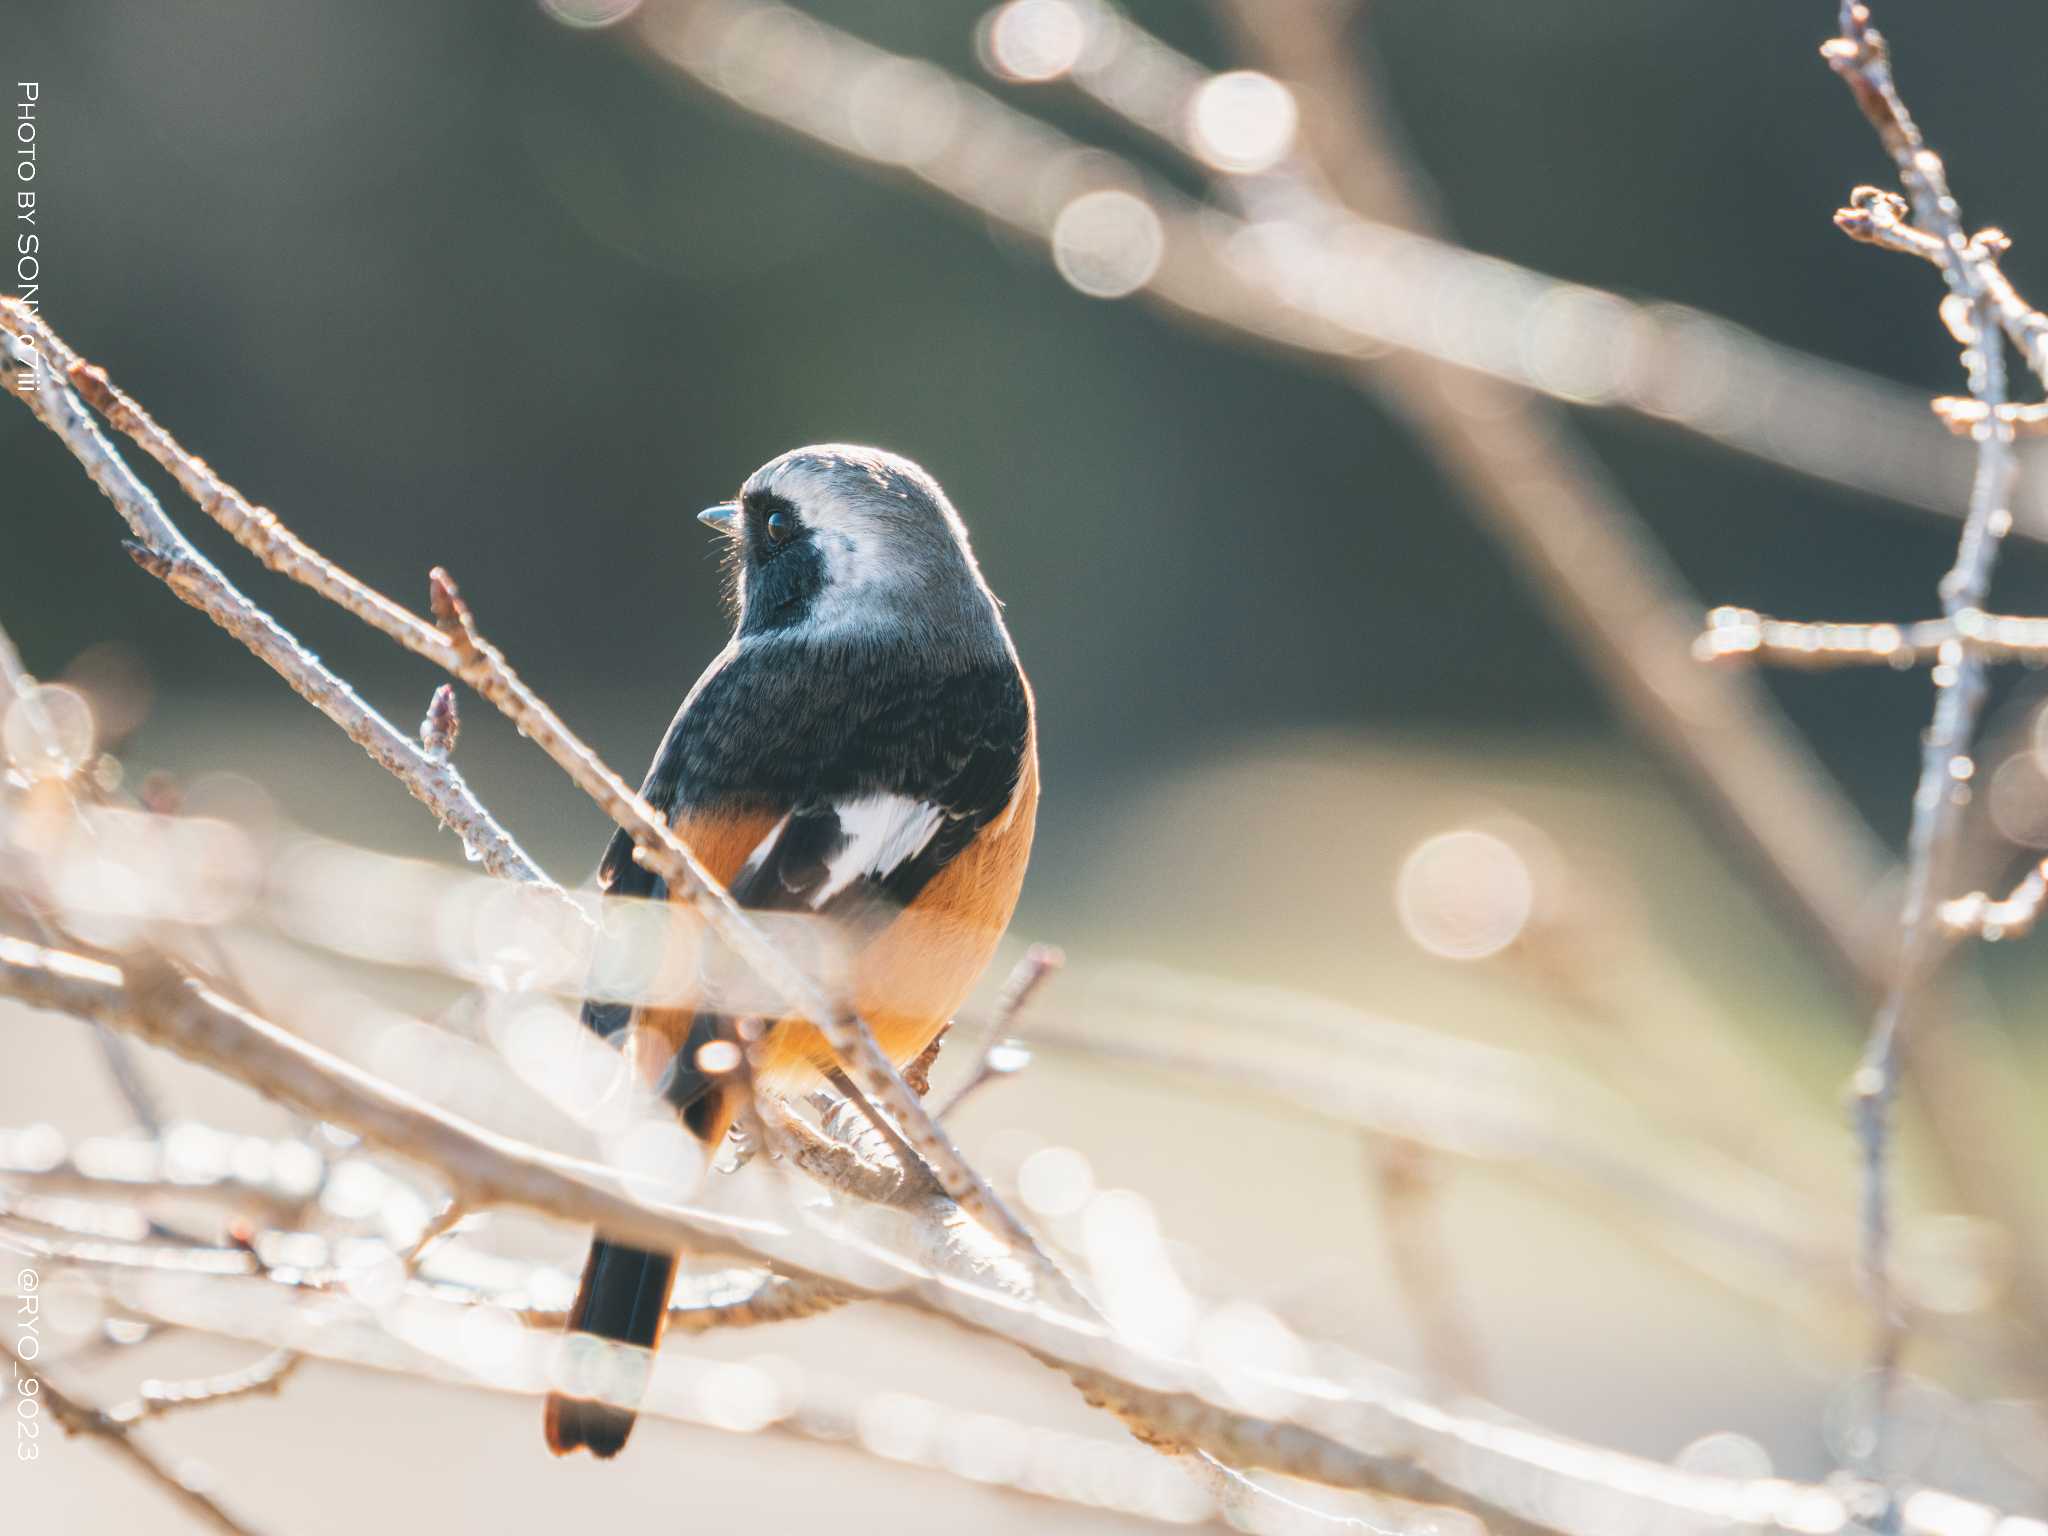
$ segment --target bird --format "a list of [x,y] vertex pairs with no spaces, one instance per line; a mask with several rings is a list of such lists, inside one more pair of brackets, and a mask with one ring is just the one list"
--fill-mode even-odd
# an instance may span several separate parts
[[[697,514],[723,537],[733,635],[687,694],[654,756],[640,792],[743,908],[822,919],[836,939],[839,991],[899,1066],[921,1055],[968,997],[1011,921],[1029,859],[1039,799],[1035,702],[997,600],[978,567],[964,524],[935,478],[910,460],[875,448],[833,443],[787,451],[748,476],[736,497]],[[707,982],[681,1004],[585,1003],[584,1024],[606,1038],[618,1037],[706,1149],[718,1147],[751,1089],[727,1065],[742,1021],[718,1013]],[[659,1346],[678,1258],[596,1236],[567,1323],[568,1331],[651,1352]],[[788,1095],[833,1070],[833,1053],[808,1021],[770,1017],[748,1048],[754,1086]],[[635,1410],[558,1390],[545,1403],[546,1444],[558,1456],[583,1448],[606,1460],[624,1448]],[[663,882],[634,860],[632,838],[621,829],[609,841],[597,878],[608,897],[666,899]]]

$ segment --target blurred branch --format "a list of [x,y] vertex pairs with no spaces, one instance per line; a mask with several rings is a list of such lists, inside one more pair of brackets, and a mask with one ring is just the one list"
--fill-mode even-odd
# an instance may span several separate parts
[[1359,1028],[1348,1043],[1318,1036],[1296,1041],[1288,1032],[1315,1004],[1211,984],[1221,1007],[1254,1032],[1245,1044],[1203,1037],[1194,1027],[1200,1015],[1180,1012],[1170,994],[1150,1004],[1172,1022],[1157,1033],[1139,1028],[1144,1012],[1119,1005],[1112,1027],[1091,1028],[1076,1014],[1044,1014],[1035,1027],[1040,1050],[1214,1084],[1234,1098],[1253,1096],[1383,1140],[1414,1142],[1436,1156],[1492,1164],[1558,1186],[1582,1201],[1591,1191],[1636,1217],[1624,1229],[1725,1284],[1753,1270],[1743,1290],[1779,1307],[1795,1304],[1807,1287],[1845,1287],[1852,1251],[1847,1222],[1766,1172],[1703,1149],[1627,1134],[1631,1108],[1574,1073],[1508,1051],[1449,1041],[1413,1060],[1425,1031],[1341,1009]]
[[257,1536],[257,1530],[232,1513],[202,1485],[205,1480],[188,1462],[175,1467],[130,1432],[134,1423],[88,1405],[52,1382],[43,1368],[24,1359],[10,1338],[0,1337],[0,1353],[12,1364],[13,1378],[10,1386],[18,1389],[24,1379],[38,1383],[36,1392],[18,1397],[20,1402],[37,1401],[48,1405],[52,1420],[71,1434],[97,1438],[205,1525],[230,1536]]
[[1708,614],[1707,626],[1695,642],[1695,655],[1704,662],[1748,658],[1785,667],[1819,669],[1878,664],[1902,670],[1929,663],[1948,665],[1964,655],[1984,663],[2015,662],[2031,666],[2048,665],[2048,619],[1992,615],[1972,606],[1961,606],[1945,618],[1896,624],[1784,621],[1734,607],[1719,607]]
[[[181,1162],[162,1139],[91,1137],[69,1147],[47,1126],[0,1130],[0,1183],[32,1183],[39,1191],[136,1202],[164,1196],[207,1204],[270,1221],[292,1220],[319,1196],[319,1161],[302,1143],[255,1137],[227,1138],[237,1156],[223,1156],[209,1163]],[[267,1178],[250,1179],[233,1170],[237,1164],[293,1172],[290,1178],[280,1171]]]
[[1413,1325],[1421,1337],[1423,1358],[1440,1396],[1483,1393],[1484,1368],[1478,1342],[1459,1294],[1444,1235],[1435,1155],[1414,1141],[1390,1140],[1367,1142],[1366,1151],[1384,1221],[1387,1255]]
[[[1973,399],[1943,396],[1931,402],[1937,419],[1955,435],[1974,438],[1977,430],[1991,415],[1981,403]],[[2048,435],[2048,403],[2006,404],[1997,411],[1998,419],[2008,425],[2016,437]]]
[[[0,625],[0,722],[11,722],[17,708],[35,738],[40,761],[27,765],[32,774],[39,768],[63,769],[65,753],[49,714],[37,696],[39,684],[27,671],[9,633]],[[103,1025],[94,1025],[96,1040],[112,1082],[139,1127],[151,1138],[161,1137],[164,1119],[156,1091],[132,1051],[128,1041]],[[38,916],[30,914],[39,927],[44,926]]]
[[1941,904],[1939,916],[1943,924],[1953,933],[1992,941],[2024,935],[2034,928],[2048,899],[2048,859],[2032,867],[2005,898],[1993,900],[1986,892],[1973,892]]
[[[1202,1521],[1204,1500],[1172,1467],[1142,1447],[1052,1430],[999,1415],[982,1399],[968,1406],[872,1388],[809,1365],[798,1375],[765,1371],[757,1364],[719,1362],[669,1350],[640,1408],[644,1417],[728,1435],[775,1434],[827,1452],[874,1456],[888,1463],[1003,1491],[1038,1507],[1109,1510],[1186,1529]],[[286,1285],[255,1291],[245,1283],[223,1296],[212,1282],[128,1284],[117,1273],[103,1276],[124,1311],[174,1326],[377,1371],[393,1377],[496,1393],[536,1394],[545,1389],[549,1341],[522,1334],[513,1367],[484,1376],[466,1367],[459,1356],[404,1341],[361,1307],[305,1308]],[[408,1299],[418,1323],[408,1339],[429,1340],[460,1325],[467,1304],[450,1301],[447,1287],[423,1288]],[[689,1328],[697,1311],[679,1309],[671,1314],[670,1331]],[[561,1314],[535,1314],[531,1320],[559,1325]]]
[[965,1101],[987,1083],[1018,1071],[1029,1056],[1008,1039],[1021,1017],[1046,984],[1066,964],[1063,952],[1052,946],[1034,943],[1014,968],[980,1034],[972,1071],[934,1116],[942,1121],[954,1115]]
[[[1024,1317],[1011,1298],[933,1275],[845,1234],[827,1250],[771,1223],[637,1200],[604,1169],[515,1144],[456,1120],[171,973],[129,979],[111,967],[0,938],[0,993],[83,1018],[99,1017],[316,1118],[347,1127],[434,1170],[470,1209],[506,1204],[589,1224],[618,1239],[660,1249],[765,1259],[786,1275],[914,1305],[1008,1339],[1072,1377],[1089,1400],[1127,1419],[1150,1443],[1200,1449],[1226,1460],[1365,1491],[1429,1490],[1420,1496],[1469,1500],[1402,1457],[1387,1458],[1295,1424],[1241,1415],[1205,1402],[1195,1392],[1142,1385],[1168,1362],[1138,1359],[1094,1324],[1063,1316],[1042,1300]],[[1125,1366],[1125,1378],[1096,1362],[1097,1355]]]
[[288,1377],[302,1364],[305,1357],[297,1351],[279,1349],[247,1367],[203,1378],[180,1381],[146,1381],[135,1399],[102,1412],[107,1420],[123,1427],[191,1408],[209,1406],[257,1394],[277,1394]]
[[[906,165],[917,181],[1058,249],[1057,212],[1042,188],[1079,200],[1071,166],[1099,164],[1104,185],[1139,188],[1159,227],[1163,255],[1143,295],[1246,336],[1286,338],[1341,364],[1414,429],[1544,599],[1627,718],[1640,725],[1865,985],[1881,986],[1889,961],[1865,929],[1864,896],[1883,868],[1880,852],[1757,686],[1701,674],[1689,658],[1697,604],[1629,509],[1520,370],[1489,371],[1431,338],[1488,336],[1521,359],[1535,334],[1491,319],[1514,316],[1524,295],[1549,329],[1571,314],[1575,338],[1606,335],[1607,295],[1555,284],[1531,296],[1506,264],[1462,253],[1430,232],[1432,220],[1351,76],[1341,8],[1324,0],[1262,0],[1226,10],[1258,61],[1295,85],[1306,147],[1293,173],[1224,178],[1249,217],[1191,207],[1117,163],[963,86],[952,85],[953,131]],[[875,96],[860,95],[857,115],[845,84],[913,66],[811,20],[779,37],[775,70],[739,76],[723,67],[730,38],[773,30],[751,6],[673,1],[644,8],[640,28],[654,51],[716,92],[860,160],[897,163],[876,151]],[[1184,124],[1208,75],[1099,4],[1077,9],[1106,23],[1076,50],[1104,103],[1197,156]],[[1575,352],[1570,378],[1616,378]],[[1363,269],[1346,261],[1360,246],[1389,256]],[[1338,179],[1335,197],[1322,192],[1317,167]],[[1126,55],[1129,80],[1105,83]],[[1642,332],[1617,319],[1632,344]]]
[[[1858,1489],[1707,1477],[1407,1400],[1376,1388],[1367,1395],[1331,1382],[1292,1381],[1295,1421],[1250,1416],[1205,1400],[1197,1373],[1181,1362],[1141,1351],[1041,1300],[1027,1307],[965,1274],[940,1274],[879,1248],[839,1223],[814,1224],[808,1238],[770,1221],[645,1202],[614,1186],[605,1171],[485,1133],[413,1099],[183,981],[126,978],[112,968],[0,940],[0,991],[80,1016],[100,1015],[304,1112],[346,1127],[431,1167],[470,1208],[506,1203],[603,1228],[631,1242],[762,1259],[794,1278],[812,1277],[940,1315],[1014,1343],[1072,1376],[1088,1396],[1173,1446],[1199,1446],[1223,1459],[1342,1487],[1471,1509],[1499,1532],[1542,1530],[1604,1536],[1615,1519],[1648,1521],[1661,1510],[1808,1535],[1835,1530],[1850,1517]],[[1573,1502],[1571,1488],[1594,1496]]]
[[[1465,376],[1491,376],[1574,405],[1637,411],[1769,463],[1952,517],[1967,468],[1926,428],[1923,398],[1898,386],[1773,343],[1742,327],[1679,304],[1638,303],[1614,293],[1560,280],[1370,216],[1348,220],[1340,241],[1287,241],[1284,230],[1191,204],[1096,145],[1085,146],[925,63],[886,54],[801,11],[734,0],[663,0],[643,7],[633,25],[647,51],[743,108],[886,171],[898,172],[1037,240],[1049,241],[1062,206],[1094,184],[1143,191],[1166,233],[1165,264],[1148,297],[1201,322],[1340,364],[1388,347],[1445,360]],[[1020,79],[1070,78],[1087,89],[1117,70],[1131,90],[1100,90],[1105,105],[1152,133],[1186,134],[1176,66],[1185,62],[1103,5],[1073,0],[1076,40],[1064,67]],[[1569,315],[1574,333],[1565,342],[1558,321]]]

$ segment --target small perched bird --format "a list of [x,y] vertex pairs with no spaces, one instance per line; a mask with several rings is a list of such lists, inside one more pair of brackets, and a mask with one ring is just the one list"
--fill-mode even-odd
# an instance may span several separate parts
[[[843,993],[899,1065],[917,1057],[946,1024],[983,972],[1014,910],[1032,843],[1038,794],[1033,700],[994,596],[981,576],[961,520],[934,479],[911,461],[870,448],[828,444],[776,457],[747,480],[737,498],[698,515],[725,537],[737,620],[733,638],[690,690],[656,754],[641,791],[744,908],[817,915],[839,936]],[[625,1029],[639,1063],[708,1148],[724,1138],[746,1090],[735,1074],[707,1071],[699,1053],[732,1036],[735,1021],[709,1008],[591,1003],[584,1022],[606,1037]],[[674,1280],[677,1256],[594,1240],[567,1327],[642,1350],[657,1348]],[[636,1418],[627,1408],[556,1392],[546,1400],[546,1441],[557,1455],[585,1446],[602,1459],[618,1454]],[[751,1052],[757,1083],[786,1092],[833,1066],[831,1050],[807,1022],[773,1020]],[[662,884],[634,861],[630,836],[614,834],[599,870],[609,895],[661,898]]]

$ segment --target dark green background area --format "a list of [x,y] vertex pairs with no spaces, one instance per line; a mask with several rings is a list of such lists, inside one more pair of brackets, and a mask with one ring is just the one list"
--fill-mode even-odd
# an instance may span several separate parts
[[[708,540],[689,515],[781,448],[827,438],[877,441],[925,461],[962,506],[1039,688],[1051,782],[1076,785],[1213,740],[1293,726],[1605,732],[1605,706],[1519,581],[1401,431],[1343,383],[1281,358],[1234,349],[1141,307],[1079,297],[1038,256],[903,188],[868,178],[679,84],[605,34],[575,34],[521,4],[69,4],[13,7],[4,27],[10,75],[40,78],[45,315],[198,451],[366,579],[419,603],[428,565],[448,563],[510,653],[574,719],[580,698],[621,695],[599,742],[631,772],[723,631]],[[1559,275],[1708,308],[1785,342],[1935,391],[1959,378],[1929,271],[1847,245],[1828,220],[1852,183],[1885,175],[1877,144],[1813,51],[1832,26],[1829,4],[1380,0],[1366,27],[1378,79],[1459,233],[1477,247]],[[1781,474],[1640,421],[1585,417],[1586,431],[1702,597],[1803,614],[1873,617],[1927,613],[1954,534],[1942,524]],[[125,560],[106,508],[23,411],[0,414],[0,611],[40,672],[107,638],[143,653],[162,691],[219,693],[275,686]],[[2013,229],[2020,286],[2048,289],[2034,126],[2048,12],[1896,1],[1884,8],[1909,94],[1974,218]],[[1925,682],[1887,676],[1773,681],[1798,721],[1888,837],[1903,830]],[[426,696],[424,670],[330,611],[252,573],[251,589],[404,721]],[[970,70],[973,8],[869,2],[816,7],[862,35]],[[1205,7],[1151,3],[1139,17],[1212,62],[1227,57]],[[2038,610],[2043,551],[2013,550],[2000,599]],[[1015,99],[1100,137],[1103,125],[1051,89]]]

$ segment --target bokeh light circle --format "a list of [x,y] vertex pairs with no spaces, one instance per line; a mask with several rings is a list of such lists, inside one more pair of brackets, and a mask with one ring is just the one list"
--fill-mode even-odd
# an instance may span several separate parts
[[984,62],[998,76],[1022,83],[1040,83],[1060,78],[1077,64],[1086,42],[1086,29],[1082,16],[1071,0],[1012,0],[993,13],[982,32]]
[[1519,851],[1502,838],[1486,832],[1464,829],[1430,837],[1410,854],[1397,875],[1395,895],[1399,920],[1408,937],[1425,951],[1444,958],[1464,960],[1485,959],[1507,948],[1524,930],[1534,909],[1535,889],[1532,873]]
[[91,706],[82,693],[61,684],[31,684],[9,707],[0,723],[0,746],[9,762],[30,778],[68,778],[91,758],[96,736]]
[[550,18],[567,26],[582,30],[592,30],[612,26],[624,20],[639,8],[641,0],[540,0],[542,9]]
[[1098,190],[1075,197],[1059,212],[1052,234],[1052,256],[1061,275],[1076,289],[1092,297],[1119,298],[1143,288],[1156,273],[1164,254],[1164,229],[1154,209],[1140,197],[1122,190]]
[[1189,107],[1189,131],[1196,150],[1204,161],[1225,173],[1250,174],[1269,170],[1286,158],[1293,148],[1298,126],[1298,111],[1293,94],[1284,84],[1259,71],[1241,70],[1215,75],[1196,92]]
[[1082,1209],[1094,1193],[1095,1183],[1092,1169],[1086,1157],[1074,1148],[1050,1145],[1033,1153],[1018,1167],[1016,1182],[1019,1195],[1027,1207],[1040,1215],[1054,1217],[1070,1215]]

